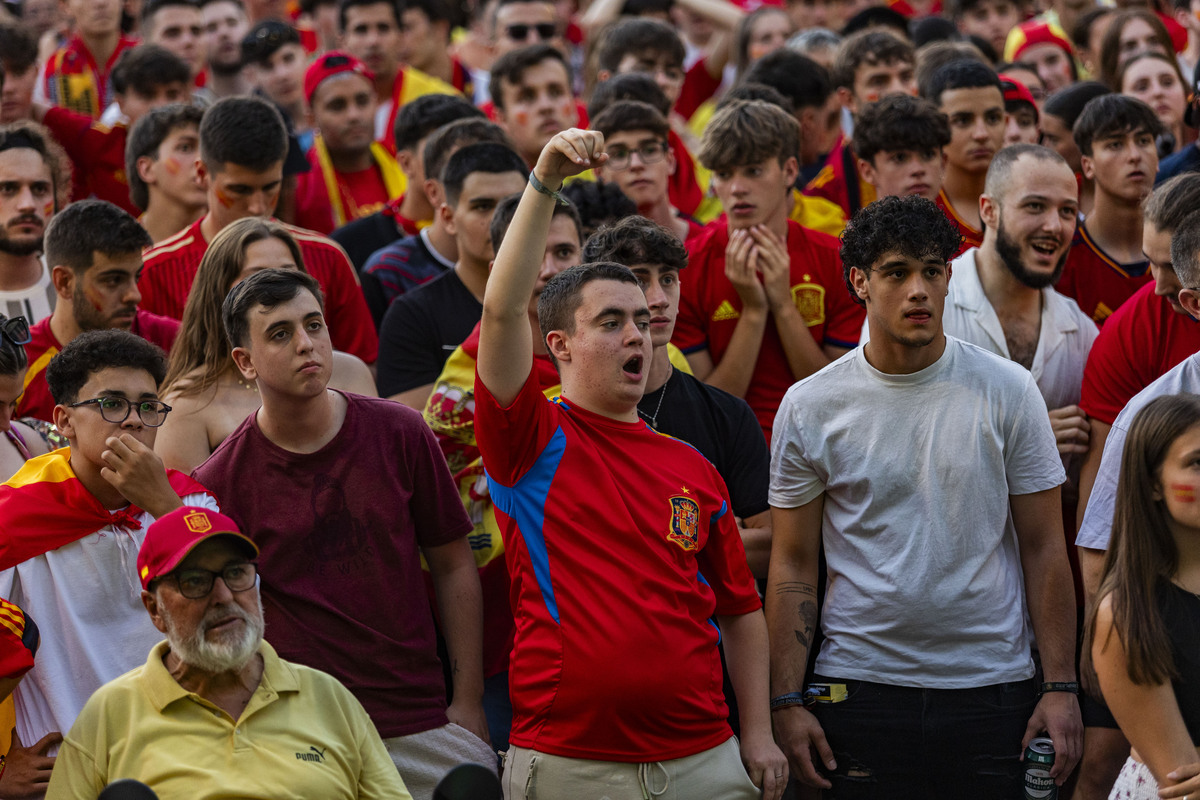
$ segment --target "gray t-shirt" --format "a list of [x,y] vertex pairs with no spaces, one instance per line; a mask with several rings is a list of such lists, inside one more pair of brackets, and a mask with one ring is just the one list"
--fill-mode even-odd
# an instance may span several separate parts
[[1114,421],[1106,441],[1101,463],[1088,502],[1083,521],[1076,539],[1077,546],[1100,550],[1108,550],[1115,509],[1115,500],[1124,445],[1129,428],[1136,414],[1153,400],[1162,396],[1187,393],[1200,394],[1200,354],[1194,354],[1160,377],[1132,398]]
[[968,688],[1029,678],[1033,673],[1023,577],[1008,498],[1061,486],[1065,477],[1042,397],[1031,375],[1019,365],[949,336],[944,353],[936,363],[912,375],[888,375],[871,367],[861,346],[788,390],[780,408],[773,443],[770,501],[774,507],[797,508],[825,493],[822,535],[830,575],[821,620],[826,639],[815,665],[821,674],[906,686]]

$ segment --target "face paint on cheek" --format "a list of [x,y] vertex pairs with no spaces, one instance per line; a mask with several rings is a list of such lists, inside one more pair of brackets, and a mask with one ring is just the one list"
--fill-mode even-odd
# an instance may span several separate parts
[[1182,484],[1171,484],[1169,488],[1175,501],[1182,503],[1192,503],[1196,501],[1196,488],[1194,485]]
[[97,298],[97,294],[95,290],[90,288],[84,292],[85,297],[96,312],[103,311],[103,305]]
[[167,172],[172,175],[176,175],[180,173],[182,166],[178,160],[172,157],[164,158],[164,167]]
[[54,211],[54,205],[53,201],[49,201],[43,205],[43,218],[48,219],[53,215]]
[[221,189],[218,188],[215,193],[219,203],[225,208],[231,208],[234,204],[234,199]]
[[516,122],[519,126],[523,126],[528,124],[529,116],[527,112],[518,111],[514,114],[514,118]]

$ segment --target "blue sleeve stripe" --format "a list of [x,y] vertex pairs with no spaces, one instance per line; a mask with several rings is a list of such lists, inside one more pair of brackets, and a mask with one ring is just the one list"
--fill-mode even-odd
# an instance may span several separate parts
[[504,486],[488,474],[489,491],[495,506],[516,521],[530,557],[536,579],[548,611],[556,623],[560,622],[551,576],[544,530],[546,502],[550,488],[566,449],[566,438],[561,426],[556,431],[529,471],[512,487]]
[[729,508],[724,500],[722,502],[721,508],[710,517],[710,524],[714,524],[726,514]]
[[[722,633],[720,628],[714,619],[710,617],[707,621],[717,631],[718,637],[717,644],[720,645],[722,638]],[[710,586],[709,582],[703,576],[698,570],[697,577],[698,582],[706,586]]]
[[824,337],[824,343],[839,347],[850,349],[854,349],[860,345],[858,341],[851,342],[849,341],[840,340],[830,337]]

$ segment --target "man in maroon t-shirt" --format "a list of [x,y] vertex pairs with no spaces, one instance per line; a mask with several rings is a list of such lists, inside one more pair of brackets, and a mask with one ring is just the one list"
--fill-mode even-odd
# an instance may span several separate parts
[[29,365],[24,381],[24,390],[16,413],[51,422],[55,405],[45,378],[45,370],[53,356],[84,331],[111,329],[130,330],[168,351],[178,330],[178,322],[138,309],[141,297],[136,284],[143,265],[142,252],[151,242],[148,234],[131,215],[112,204],[97,200],[86,200],[69,205],[52,220],[45,233],[45,255],[57,297],[53,314],[31,328],[32,340],[25,346]]
[[[329,390],[332,348],[316,280],[295,270],[268,269],[235,286],[224,304],[223,318],[240,375],[256,384],[263,403],[194,473],[210,480],[225,512],[260,545],[264,576],[262,599],[271,642],[282,657],[334,674],[359,699],[375,724],[414,799],[429,799],[437,782],[459,762],[472,761],[496,768],[483,709],[482,604],[478,573],[467,538],[472,528],[435,438],[419,414],[396,403]],[[420,558],[428,564],[449,659],[453,699],[448,707],[431,610]]]

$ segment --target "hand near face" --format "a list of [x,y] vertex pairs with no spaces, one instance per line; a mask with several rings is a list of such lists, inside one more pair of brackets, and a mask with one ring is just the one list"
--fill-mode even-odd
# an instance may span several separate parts
[[157,517],[161,516],[181,505],[180,499],[171,487],[162,460],[153,450],[126,432],[106,439],[107,449],[100,455],[106,466],[101,469],[101,475],[130,502]]
[[765,225],[755,225],[747,230],[754,243],[758,258],[758,268],[762,275],[762,281],[770,308],[776,310],[791,304],[790,262],[785,242]]
[[737,292],[744,308],[759,308],[765,310],[767,306],[767,298],[763,285],[758,276],[759,261],[754,240],[746,230],[742,229],[731,230],[726,250],[725,273]]
[[604,135],[597,131],[589,131],[572,128],[557,134],[546,144],[539,157],[534,172],[539,181],[549,189],[556,190],[566,178],[576,175],[606,162],[608,157],[603,151],[604,145]]

